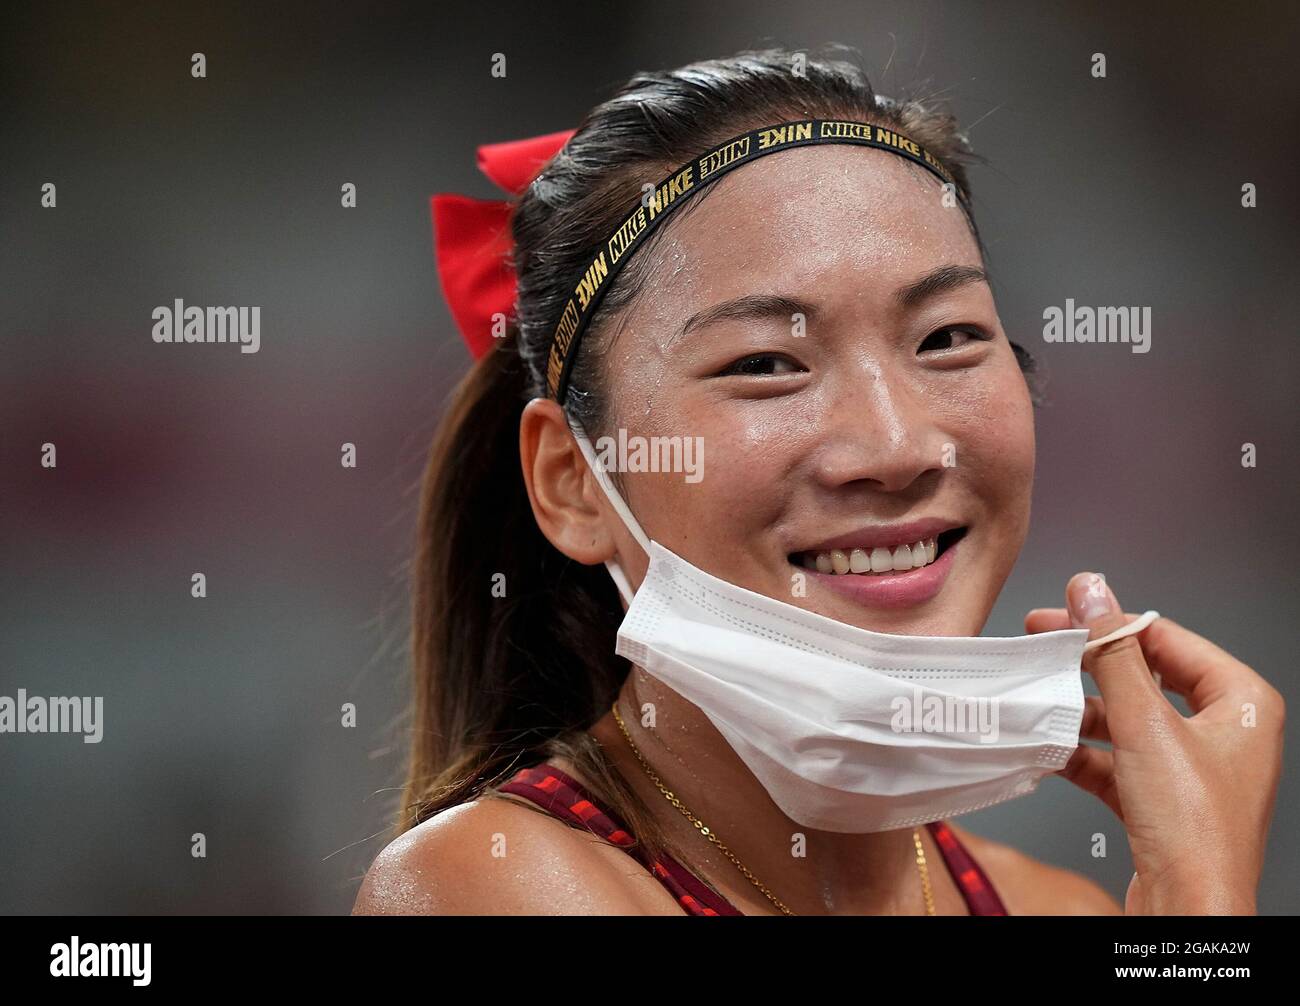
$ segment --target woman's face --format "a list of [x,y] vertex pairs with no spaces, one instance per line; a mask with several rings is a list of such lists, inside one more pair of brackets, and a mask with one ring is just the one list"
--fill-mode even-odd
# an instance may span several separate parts
[[[1026,535],[1034,464],[1033,418],[1027,387],[999,320],[978,249],[959,208],[945,206],[934,177],[891,153],[826,144],[765,157],[720,180],[666,226],[646,291],[623,317],[606,362],[614,425],[630,437],[689,436],[703,447],[702,478],[692,482],[685,473],[624,473],[627,502],[647,534],[698,567],[735,584],[851,624],[886,632],[938,635],[979,634]],[[611,510],[607,513],[625,569],[645,570],[644,554]]]

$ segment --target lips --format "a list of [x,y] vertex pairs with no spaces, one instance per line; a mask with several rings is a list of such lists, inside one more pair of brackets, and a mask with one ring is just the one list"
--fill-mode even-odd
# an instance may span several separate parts
[[934,537],[892,547],[878,546],[868,548],[832,549],[828,551],[807,551],[793,554],[791,562],[825,574],[844,575],[876,575],[922,568],[934,562],[947,546],[953,543],[965,534],[965,528],[957,528]]
[[966,530],[959,523],[935,518],[895,525],[866,528],[825,540],[805,549],[789,554],[791,563],[828,574],[843,575],[875,575],[921,568],[934,562],[943,549]]
[[938,594],[952,569],[957,543],[966,535],[967,527],[947,521],[931,520],[855,532],[831,539],[790,555],[790,562],[809,570],[817,582],[867,607],[900,608],[922,603]]

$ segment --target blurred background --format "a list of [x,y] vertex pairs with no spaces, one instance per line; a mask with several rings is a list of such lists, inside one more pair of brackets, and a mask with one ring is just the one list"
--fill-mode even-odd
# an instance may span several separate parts
[[[988,162],[972,178],[1003,323],[1047,368],[1033,534],[986,631],[1015,635],[1028,607],[1061,604],[1066,578],[1082,568],[1104,572],[1129,611],[1157,607],[1255,666],[1289,697],[1296,718],[1296,420],[1297,6],[1212,4],[728,2],[690,3],[357,5],[155,7],[6,5],[1,43],[0,275],[0,695],[103,695],[106,725],[99,745],[72,735],[0,735],[0,911],[34,913],[344,913],[384,839],[404,766],[399,719],[408,696],[406,578],[422,459],[446,392],[470,364],[437,285],[427,202],[434,191],[500,197],[475,167],[476,145],[568,129],[631,74],[770,44],[806,49],[831,40],[857,45],[879,91],[944,94]],[[1099,802],[1053,777],[1035,795],[961,819],[965,826],[1097,879],[1121,901],[1132,869],[1122,828]],[[261,306],[261,350],[154,344],[151,311],[179,297],[188,304]],[[1043,344],[1042,310],[1071,298],[1079,305],[1150,305],[1153,348]],[[1260,912],[1300,910],[1297,747],[1292,742],[1271,836]],[[192,572],[207,574],[207,599],[190,598]],[[357,468],[339,466],[341,443],[357,444]],[[57,469],[39,466],[44,442],[57,444]],[[1108,836],[1108,858],[1090,856],[1092,834]],[[193,52],[206,54],[207,78],[190,77]],[[41,208],[43,183],[57,185],[57,209]],[[344,182],[357,185],[356,209],[339,206]],[[340,726],[340,706],[356,703],[357,727]],[[207,858],[190,857],[193,833],[207,836]],[[1258,208],[1241,207],[1244,183],[1257,186]],[[489,73],[495,52],[508,57],[504,80]],[[1107,56],[1106,79],[1090,75],[1095,52]],[[1255,469],[1240,464],[1247,441],[1259,451]]]

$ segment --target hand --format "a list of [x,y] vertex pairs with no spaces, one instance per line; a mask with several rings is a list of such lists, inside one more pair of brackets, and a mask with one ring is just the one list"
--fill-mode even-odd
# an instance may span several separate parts
[[[1079,747],[1059,774],[1104,801],[1121,820],[1127,832],[1136,871],[1126,897],[1125,914],[1253,914],[1281,768],[1285,706],[1283,697],[1264,678],[1217,646],[1163,616],[1141,632],[1086,652],[1081,667],[1095,679],[1102,697],[1087,696]],[[1034,609],[1024,619],[1028,633],[1075,627],[1089,627],[1091,640],[1105,635],[1137,617],[1124,614],[1102,576],[1080,572],[1067,584],[1067,609]],[[1193,715],[1185,718],[1164,696],[1161,687],[1184,696]],[[1084,744],[1083,740],[1110,742],[1111,750]]]

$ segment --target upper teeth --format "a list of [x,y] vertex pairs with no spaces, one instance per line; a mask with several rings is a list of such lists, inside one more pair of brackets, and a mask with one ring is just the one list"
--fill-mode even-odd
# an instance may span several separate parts
[[828,551],[803,553],[804,566],[824,573],[842,574],[853,573],[860,574],[907,570],[924,566],[934,561],[937,549],[936,539],[928,538],[910,545],[904,544],[893,548],[877,547],[872,549],[854,548],[849,551],[838,549]]

